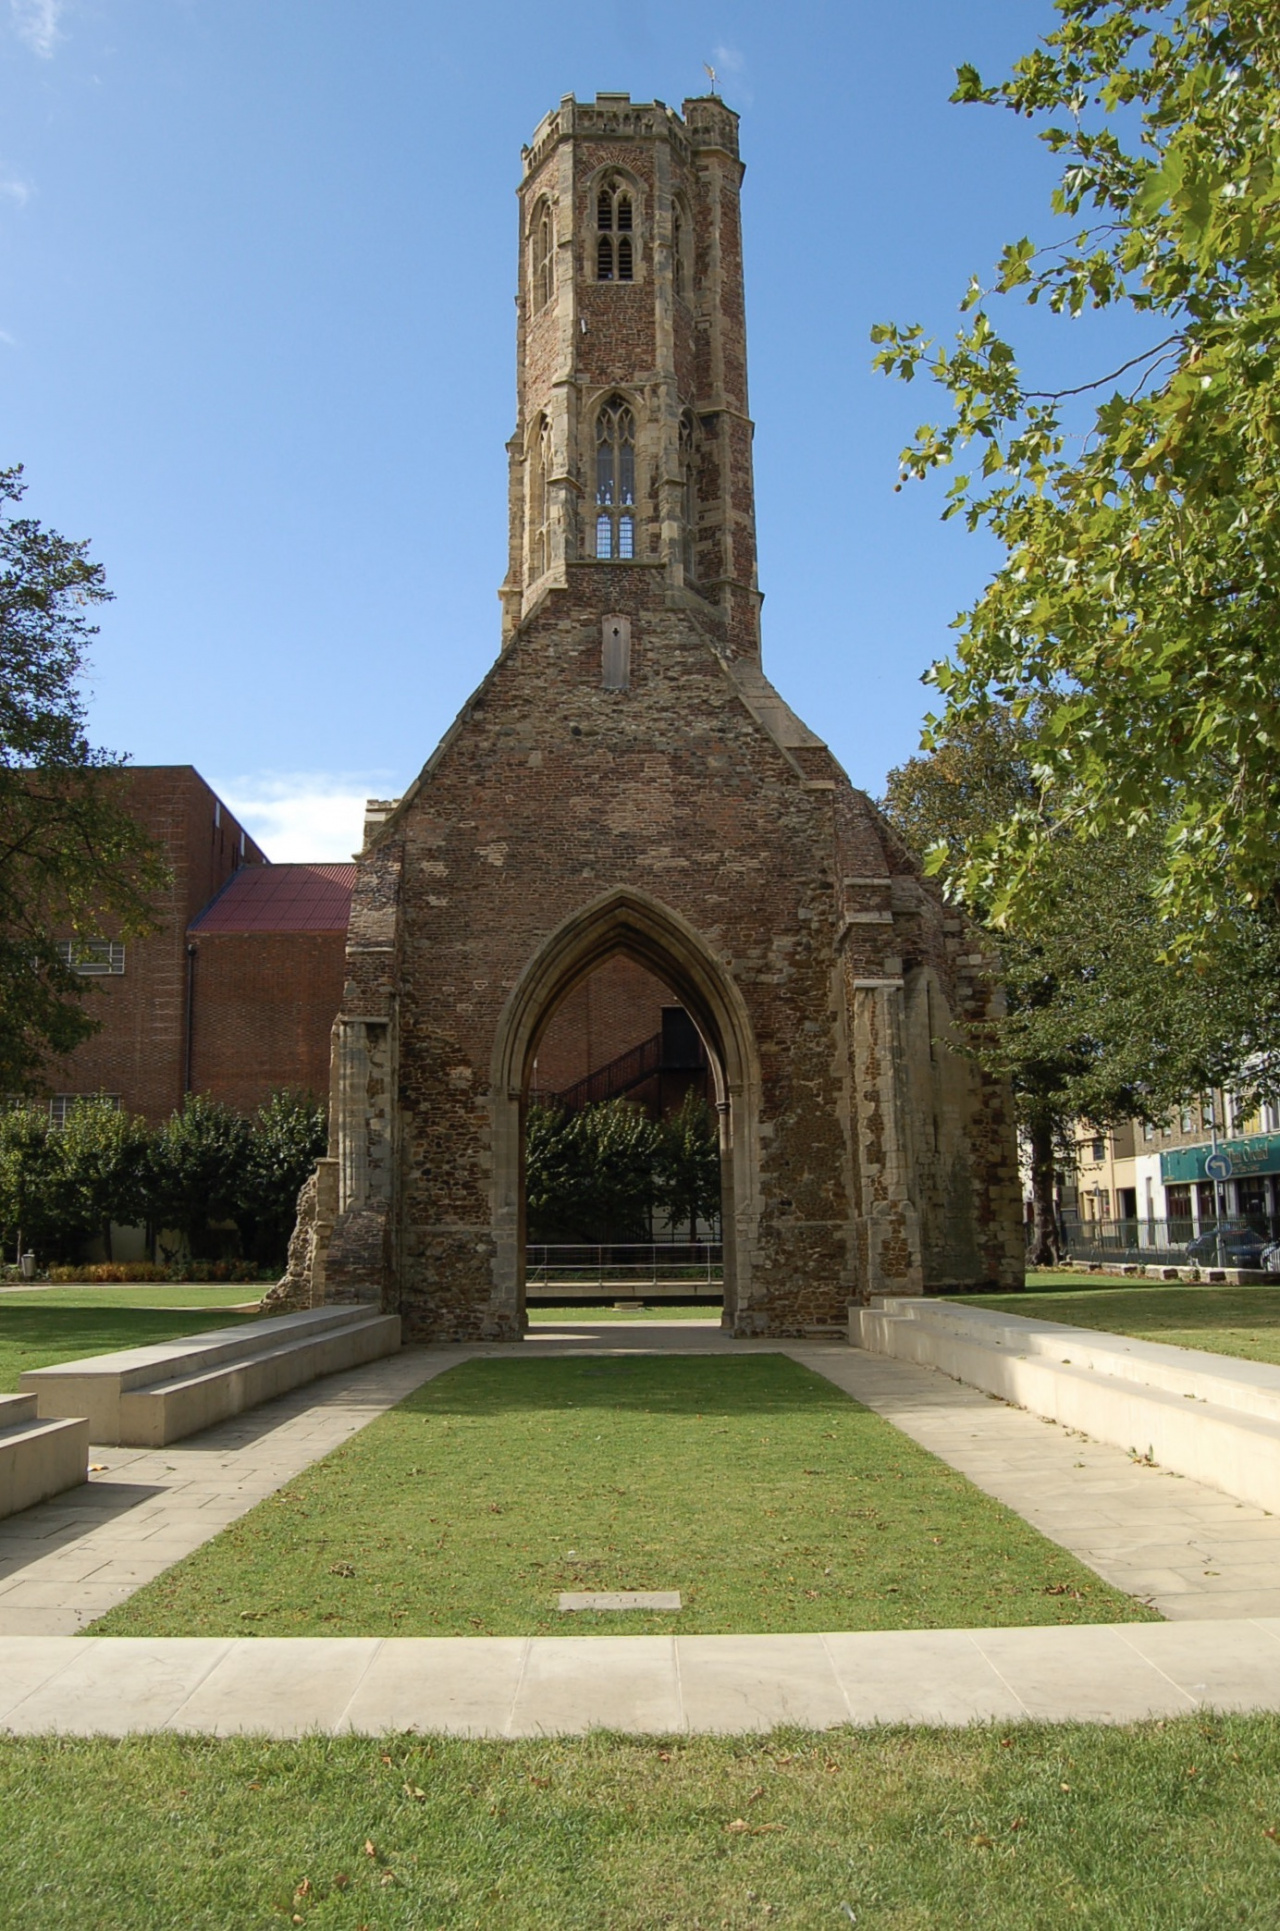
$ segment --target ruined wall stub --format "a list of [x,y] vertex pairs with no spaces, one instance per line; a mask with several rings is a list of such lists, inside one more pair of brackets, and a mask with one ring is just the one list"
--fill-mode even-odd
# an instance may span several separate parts
[[790,1334],[841,1324],[847,1303],[870,1293],[1021,1279],[1020,1209],[1009,1095],[948,1046],[958,1020],[983,1016],[996,994],[973,933],[943,905],[907,851],[761,672],[740,233],[737,118],[715,97],[685,102],[682,113],[608,94],[586,104],[566,97],[526,148],[520,194],[518,416],[511,444],[510,545],[501,655],[404,799],[372,809],[352,910],[344,1001],[334,1032],[330,1193],[337,1192],[318,1297],[381,1300],[419,1337],[516,1337],[523,1323],[522,1115],[538,1040],[560,998],[606,958],[621,950],[652,969],[695,1016],[714,1064],[722,1129],[727,1325],[740,1334]]

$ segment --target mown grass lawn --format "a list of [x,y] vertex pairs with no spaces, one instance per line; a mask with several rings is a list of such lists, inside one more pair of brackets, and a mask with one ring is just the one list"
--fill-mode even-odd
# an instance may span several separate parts
[[[678,1356],[469,1361],[441,1375],[91,1627],[109,1635],[382,1635],[804,1631],[1118,1621],[1151,1614],[832,1384],[783,1356],[753,1354],[735,1359]],[[559,1591],[681,1590],[681,1613],[558,1613]]]
[[704,1303],[649,1303],[636,1308],[617,1308],[611,1305],[584,1306],[580,1304],[551,1307],[531,1303],[527,1309],[530,1325],[611,1322],[665,1322],[695,1320],[707,1320],[719,1325],[721,1313],[720,1305]]
[[1158,1283],[1142,1286],[1084,1283],[1075,1275],[1069,1289],[1036,1284],[1032,1294],[966,1295],[957,1298],[981,1307],[1053,1320],[1074,1325],[1280,1365],[1280,1285],[1224,1286]]
[[1188,1718],[1130,1729],[1078,1726],[943,1731],[775,1732],[767,1739],[590,1739],[501,1743],[435,1739],[315,1739],[291,1743],[163,1737],[108,1740],[8,1739],[0,1744],[2,1922],[53,1931],[228,1931],[299,1923],[323,1931],[490,1931],[635,1931],[859,1926],[861,1931],[1050,1931],[1083,1925],[1102,1931],[1218,1931],[1221,1926],[1274,1927],[1280,1890],[1280,1721],[1273,1717]]
[[252,1316],[225,1311],[251,1298],[255,1290],[242,1286],[135,1286],[71,1287],[0,1293],[0,1393],[16,1391],[22,1371],[70,1359],[141,1346],[236,1323]]

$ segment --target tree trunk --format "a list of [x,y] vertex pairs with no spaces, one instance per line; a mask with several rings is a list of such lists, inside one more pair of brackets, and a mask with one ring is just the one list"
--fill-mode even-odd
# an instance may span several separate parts
[[1055,1191],[1055,1138],[1051,1121],[1040,1120],[1033,1123],[1030,1129],[1033,1224],[1030,1264],[1036,1267],[1052,1267],[1060,1260]]

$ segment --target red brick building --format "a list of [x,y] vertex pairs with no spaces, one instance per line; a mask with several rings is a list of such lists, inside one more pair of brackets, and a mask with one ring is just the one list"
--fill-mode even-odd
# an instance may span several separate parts
[[131,807],[164,851],[171,882],[156,903],[157,930],[143,939],[121,942],[106,934],[79,969],[92,980],[88,1008],[102,1023],[97,1033],[48,1073],[55,1118],[73,1098],[104,1093],[155,1125],[181,1106],[188,1091],[206,1092],[239,1110],[251,1111],[277,1086],[298,1086],[324,1095],[328,1082],[329,1033],[341,994],[345,936],[354,865],[273,865],[199,774],[190,766],[135,767],[128,774]]

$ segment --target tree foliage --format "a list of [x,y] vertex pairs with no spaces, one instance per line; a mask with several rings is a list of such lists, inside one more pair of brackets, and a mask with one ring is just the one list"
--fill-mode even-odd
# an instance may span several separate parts
[[[907,379],[925,369],[950,397],[953,420],[921,428],[903,456],[904,475],[921,477],[972,453],[981,460],[951,483],[947,512],[995,533],[1007,559],[959,625],[959,646],[929,674],[944,698],[943,738],[1004,702],[1034,725],[1031,793],[973,841],[966,858],[967,889],[999,919],[1053,891],[1064,845],[1122,831],[1146,836],[1160,891],[1183,936],[1198,945],[1225,909],[1280,901],[1280,9],[1252,0],[1055,0],[1058,25],[996,86],[964,67],[954,100],[997,105],[1039,124],[1039,137],[1063,164],[1052,207],[1071,233],[1045,246],[1025,237],[1005,248],[992,290],[973,281],[963,304],[970,317],[949,347],[928,342],[921,327],[877,326],[877,367]],[[1070,317],[1089,309],[1127,308],[1149,336],[1142,352],[1086,388],[1097,398],[1088,435],[1073,435],[1074,392],[1033,389],[992,319],[993,297],[1016,296]]]
[[112,1223],[126,1226],[144,1223],[148,1213],[151,1136],[144,1120],[100,1100],[83,1099],[70,1108],[60,1129],[49,1133],[52,1202],[61,1240],[65,1244],[101,1237],[107,1260],[112,1258]]
[[670,1228],[695,1222],[716,1220],[720,1205],[718,1134],[714,1115],[697,1093],[689,1092],[677,1113],[658,1123],[625,1098],[601,1103],[571,1113],[555,1108],[531,1107],[526,1128],[526,1203],[530,1237],[536,1241],[641,1242],[650,1240],[654,1211],[661,1211]]
[[[1241,1092],[1275,1091],[1280,1072],[1280,921],[1271,908],[1223,907],[1208,943],[1189,956],[1167,957],[1168,927],[1158,887],[1163,851],[1158,827],[1142,827],[1133,835],[1110,829],[1091,842],[1063,841],[1052,878],[1042,882],[1032,910],[1017,904],[990,936],[1000,960],[1007,1010],[969,1035],[966,1045],[989,1070],[1010,1078],[1030,1151],[1038,1259],[1052,1259],[1054,1167],[1071,1161],[1076,1120],[1102,1127],[1134,1116],[1158,1120],[1191,1095],[1225,1084]],[[910,844],[930,851],[948,889],[980,920],[990,909],[972,896],[972,856],[992,825],[1037,797],[1038,721],[994,705],[954,720],[952,733],[890,774],[884,809]]]
[[299,1191],[327,1147],[327,1109],[309,1093],[295,1089],[280,1089],[272,1093],[252,1118],[246,1167],[237,1191],[235,1215],[245,1250],[264,1263],[283,1263],[294,1222]]
[[15,512],[23,494],[20,468],[0,471],[0,1093],[34,1091],[44,1058],[68,1053],[97,1027],[83,1003],[88,984],[62,962],[54,935],[61,928],[86,937],[135,934],[150,928],[152,896],[165,883],[166,871],[152,842],[129,815],[122,791],[120,762],[89,744],[79,686],[95,626],[88,620],[91,607],[109,598],[101,566],[89,560],[86,543],[74,542]]

